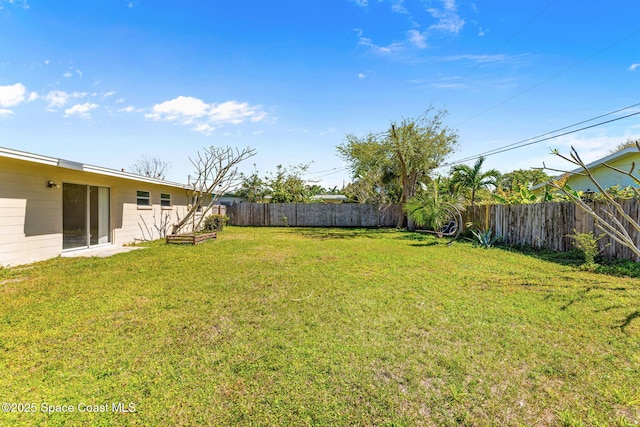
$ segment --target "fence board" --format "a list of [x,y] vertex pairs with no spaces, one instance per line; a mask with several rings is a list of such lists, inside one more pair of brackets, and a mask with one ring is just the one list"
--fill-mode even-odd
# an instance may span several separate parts
[[[230,225],[249,226],[282,226],[286,225],[300,227],[395,227],[402,222],[403,215],[402,206],[397,204],[387,205],[352,204],[325,204],[321,203],[307,204],[246,203],[237,203],[227,207],[227,213]],[[285,225],[284,217],[288,218]]]
[[[570,236],[574,234],[574,230],[580,233],[594,232],[596,236],[603,233],[596,229],[593,218],[570,202],[554,203],[547,203],[520,205],[489,205],[469,207],[463,213],[463,223],[474,222],[484,228],[491,228],[504,239],[505,243],[516,246],[530,246],[536,249],[550,249],[556,251],[567,251],[573,249],[573,240]],[[640,260],[631,250],[607,237],[603,237],[598,244],[604,257],[624,259]],[[640,222],[640,199],[628,199],[620,202],[625,212],[635,220]],[[617,212],[614,216],[622,222],[633,240],[640,246],[640,231],[632,227]],[[597,202],[593,207],[598,212],[603,212],[605,205]],[[489,219],[485,220],[485,214]]]

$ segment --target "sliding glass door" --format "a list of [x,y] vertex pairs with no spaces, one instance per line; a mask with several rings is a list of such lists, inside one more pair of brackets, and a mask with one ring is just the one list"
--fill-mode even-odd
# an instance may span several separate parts
[[110,218],[109,214],[110,198],[109,188],[76,184],[63,183],[63,249],[70,249],[86,247],[102,244],[110,243]]

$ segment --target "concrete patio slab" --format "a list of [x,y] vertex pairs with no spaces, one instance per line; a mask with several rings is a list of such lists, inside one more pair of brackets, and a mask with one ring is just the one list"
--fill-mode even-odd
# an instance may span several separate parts
[[120,253],[130,252],[131,251],[140,249],[144,249],[144,247],[132,246],[105,246],[103,247],[74,250],[73,251],[63,252],[61,256],[64,257],[100,257],[102,258],[111,256]]

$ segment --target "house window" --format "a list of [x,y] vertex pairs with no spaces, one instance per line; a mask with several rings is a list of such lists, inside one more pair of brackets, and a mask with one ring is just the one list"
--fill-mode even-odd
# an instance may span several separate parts
[[161,193],[160,198],[161,207],[164,208],[171,208],[171,194],[165,193]]
[[138,190],[137,193],[137,206],[140,207],[149,207],[151,206],[150,193],[149,191],[142,191]]

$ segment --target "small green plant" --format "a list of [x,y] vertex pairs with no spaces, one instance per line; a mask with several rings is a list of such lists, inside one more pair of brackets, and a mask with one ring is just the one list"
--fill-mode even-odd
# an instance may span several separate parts
[[229,217],[225,215],[219,214],[213,214],[206,217],[204,221],[203,230],[205,232],[218,232],[223,230],[224,226],[228,224]]
[[286,227],[290,227],[289,226],[288,218],[285,216],[282,217],[282,218],[284,226]]
[[470,240],[472,240],[475,246],[479,246],[485,248],[490,248],[494,246],[502,240],[502,236],[495,234],[491,228],[482,229],[472,223],[468,223],[467,226],[474,238]]
[[569,236],[573,239],[576,247],[581,250],[584,256],[584,268],[588,269],[592,269],[596,266],[595,257],[600,253],[598,242],[604,235],[595,236],[593,232],[585,233],[578,233],[574,228],[574,234]]

